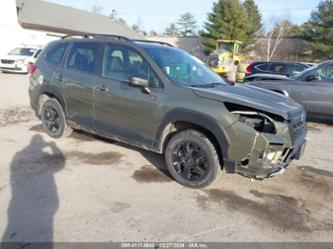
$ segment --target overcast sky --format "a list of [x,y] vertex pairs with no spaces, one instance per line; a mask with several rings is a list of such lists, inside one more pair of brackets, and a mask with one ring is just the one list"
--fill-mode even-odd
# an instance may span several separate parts
[[[149,31],[154,30],[158,32],[163,32],[166,26],[177,19],[179,15],[185,12],[190,12],[194,14],[200,25],[204,23],[207,18],[207,12],[210,12],[212,8],[214,0],[141,0],[137,1],[129,0],[46,0],[77,8],[88,10],[95,4],[101,6],[103,15],[111,13],[113,9],[117,10],[118,16],[124,19],[131,25],[138,22],[139,18],[142,22],[145,30]],[[308,19],[312,10],[315,9],[320,1],[318,0],[256,0],[257,3],[263,14],[265,25],[269,27],[272,15],[277,17],[282,16],[288,16],[291,21],[298,24],[302,23]]]

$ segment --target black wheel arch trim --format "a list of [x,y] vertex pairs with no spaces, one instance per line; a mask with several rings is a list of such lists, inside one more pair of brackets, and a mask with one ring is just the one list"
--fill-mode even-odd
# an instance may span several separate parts
[[[163,147],[165,140],[170,133],[167,129],[169,125],[173,124],[177,122],[184,122],[198,126],[203,128],[209,131],[215,138],[217,140],[220,151],[223,157],[223,160],[228,159],[228,149],[230,144],[229,139],[226,133],[222,127],[218,123],[215,119],[208,115],[200,112],[195,111],[182,108],[175,108],[167,113],[161,123],[158,129],[157,135],[154,146],[161,153],[165,152]],[[164,133],[167,132],[167,134]]]
[[39,91],[38,97],[36,101],[37,102],[37,106],[39,106],[38,100],[39,102],[39,97],[44,94],[50,96],[54,96],[60,103],[66,116],[67,113],[66,102],[64,98],[63,99],[63,95],[57,87],[53,87],[48,85],[42,85]]

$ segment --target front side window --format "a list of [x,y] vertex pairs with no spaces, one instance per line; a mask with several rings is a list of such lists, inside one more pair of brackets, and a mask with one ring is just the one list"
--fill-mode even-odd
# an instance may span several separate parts
[[298,64],[291,64],[288,69],[288,71],[290,74],[294,74],[304,71],[306,67],[304,65]]
[[200,60],[189,54],[183,51],[174,48],[164,47],[155,47],[145,46],[144,48],[150,56],[159,66],[173,83],[180,84],[190,86],[214,86],[217,84],[225,84],[224,80],[205,65]]
[[78,42],[79,43],[74,43],[69,54],[67,62],[67,68],[70,69],[82,72],[89,73],[93,73],[96,67],[98,54],[99,52],[100,45],[98,43]]
[[112,79],[125,82],[129,81],[129,78],[134,76],[143,78],[148,79],[150,87],[159,87],[160,85],[159,79],[143,57],[136,51],[126,47],[119,45],[107,44],[105,49],[104,56],[103,65],[102,76]]
[[61,61],[67,48],[68,44],[69,43],[59,43],[51,48],[46,54],[45,59],[50,62],[57,65],[60,64]]
[[318,80],[323,81],[332,81],[333,83],[333,64],[329,64],[319,67],[315,72],[315,74]]

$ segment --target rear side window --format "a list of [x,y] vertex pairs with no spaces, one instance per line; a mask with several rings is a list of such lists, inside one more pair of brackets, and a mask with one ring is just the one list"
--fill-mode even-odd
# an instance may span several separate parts
[[68,43],[61,43],[52,47],[47,53],[45,57],[46,60],[52,63],[57,65],[60,64],[61,61],[68,46]]
[[260,70],[265,71],[266,71],[269,64],[267,63],[263,63],[265,64],[260,64],[256,66],[255,67]]
[[70,69],[82,72],[89,73],[93,73],[96,67],[98,54],[99,53],[100,45],[97,43],[89,43],[85,42],[83,43],[74,43],[69,54],[67,62],[67,68]]
[[271,64],[268,70],[271,72],[278,73],[278,74],[281,73],[285,73],[287,70],[287,65],[282,63],[271,63]]

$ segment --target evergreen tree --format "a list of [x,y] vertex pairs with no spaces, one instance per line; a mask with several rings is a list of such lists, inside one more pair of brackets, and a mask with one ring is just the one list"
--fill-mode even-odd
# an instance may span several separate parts
[[179,31],[177,25],[175,23],[171,23],[166,29],[164,33],[165,35],[172,36],[177,36],[179,35]]
[[182,15],[181,15],[177,22],[179,33],[183,36],[187,36],[195,33],[197,28],[197,22],[192,14],[188,12]]
[[325,0],[320,2],[318,6],[317,10],[313,11],[311,17],[309,21],[302,25],[302,27],[304,34],[304,38],[307,42],[307,43],[312,49],[314,57],[320,59],[325,59],[333,57],[333,42],[332,44],[333,38],[333,0]]
[[208,13],[208,22],[205,23],[205,31],[202,32],[202,36],[204,39],[203,43],[204,45],[206,54],[208,54],[215,50],[216,46],[216,40],[220,39],[224,39],[239,40],[243,42],[247,40],[250,27],[248,20],[248,16],[244,7],[239,0],[220,0],[214,4],[212,13]]
[[257,5],[254,0],[245,0],[243,4],[244,7],[246,11],[248,17],[248,21],[250,25],[247,36],[248,36],[248,39],[243,43],[244,47],[248,47],[248,45],[252,44],[256,41],[255,40],[260,34],[263,30],[262,16]]

